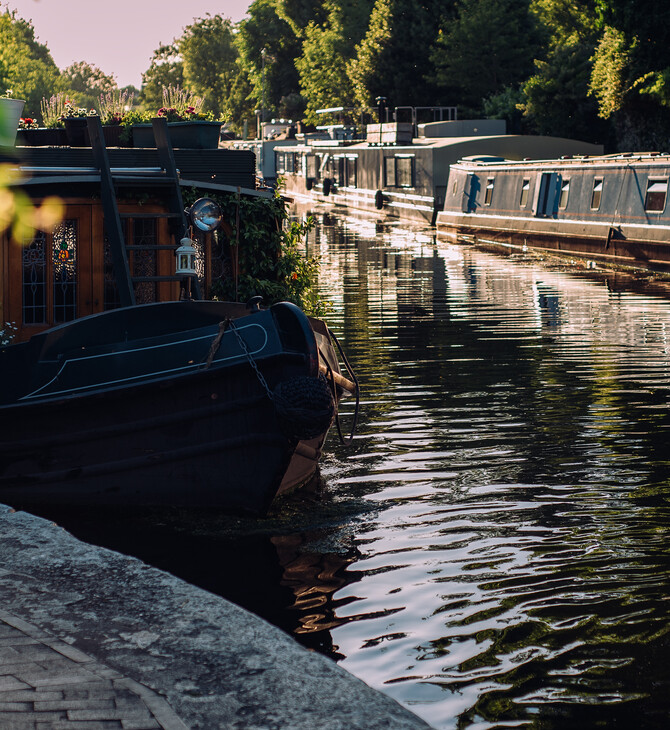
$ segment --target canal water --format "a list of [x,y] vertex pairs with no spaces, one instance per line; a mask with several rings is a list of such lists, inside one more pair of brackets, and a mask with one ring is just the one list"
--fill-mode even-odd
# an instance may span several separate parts
[[[137,530],[66,525],[83,538],[129,552],[253,610],[403,704],[437,728],[656,728],[666,726],[670,709],[670,289],[661,282],[538,260],[527,254],[503,255],[437,241],[431,231],[323,215],[307,240],[308,252],[321,257],[321,292],[332,304],[327,320],[347,352],[362,386],[358,428],[351,446],[339,445],[335,431],[329,438],[317,491],[282,501],[264,521],[209,517],[185,529],[177,516]],[[347,435],[355,405],[349,398],[342,407],[341,429]]]

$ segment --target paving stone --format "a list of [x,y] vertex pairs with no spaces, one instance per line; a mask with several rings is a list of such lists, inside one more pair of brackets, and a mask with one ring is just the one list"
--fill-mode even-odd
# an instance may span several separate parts
[[49,726],[49,730],[122,730],[122,726],[120,721],[107,721],[85,722],[85,723],[67,720],[57,721],[53,726]]
[[117,706],[113,698],[105,699],[92,699],[90,698],[77,700],[63,699],[48,701],[34,701],[34,707],[35,711],[61,710],[83,710],[87,709],[96,710],[115,710]]
[[63,692],[44,691],[31,688],[26,690],[17,690],[0,692],[0,701],[5,702],[18,702],[27,701],[31,702],[40,701],[57,701],[63,699]]
[[144,721],[136,721],[122,720],[121,723],[123,730],[152,730],[163,727],[154,719]]
[[8,691],[13,690],[30,688],[30,686],[24,682],[21,681],[12,676],[2,676],[2,667],[0,667],[0,692]]

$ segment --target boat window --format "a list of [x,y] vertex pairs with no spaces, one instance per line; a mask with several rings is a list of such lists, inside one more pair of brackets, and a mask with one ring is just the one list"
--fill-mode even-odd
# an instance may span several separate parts
[[484,205],[491,205],[492,196],[493,192],[494,184],[494,178],[488,178],[486,188],[485,194]]
[[158,276],[157,261],[157,227],[155,218],[137,218],[131,220],[131,235],[130,239],[133,248],[129,251],[129,266],[131,275],[134,280],[133,285],[137,304],[146,304],[158,301],[156,276]]
[[333,166],[333,177],[336,185],[340,187],[345,185],[345,158],[341,156],[333,158],[334,165]]
[[76,306],[77,296],[77,220],[64,220],[54,230],[52,242],[53,277],[53,323],[60,323],[70,321],[76,318],[77,310]]
[[306,155],[306,167],[305,169],[307,178],[317,179],[317,159],[315,155]]
[[522,183],[520,199],[519,203],[520,207],[526,207],[528,202],[529,195],[530,181],[529,179],[523,179]]
[[22,307],[24,324],[37,324],[46,323],[46,286],[47,260],[46,233],[39,231],[31,241],[25,243],[23,247],[23,258],[22,262],[23,268],[23,296]]
[[22,250],[22,314],[23,324],[34,324],[59,323],[74,320],[77,315],[77,270],[78,232],[76,219],[65,219],[49,234],[42,232],[36,232],[33,238],[26,240]]
[[601,201],[603,185],[603,180],[600,178],[596,178],[594,181],[592,194],[591,205],[591,209],[599,209]]
[[396,183],[398,187],[404,187],[409,188],[414,187],[414,156],[396,156]]
[[295,161],[293,153],[286,153],[285,158],[285,173],[295,173]]
[[346,187],[357,187],[357,157],[345,157],[346,167]]
[[563,179],[561,185],[561,189],[559,201],[559,208],[564,209],[567,207],[569,194],[570,183],[570,179]]
[[396,187],[396,172],[395,157],[384,157],[384,186],[389,187]]
[[645,211],[650,212],[663,212],[665,208],[668,184],[668,179],[648,179],[645,201]]

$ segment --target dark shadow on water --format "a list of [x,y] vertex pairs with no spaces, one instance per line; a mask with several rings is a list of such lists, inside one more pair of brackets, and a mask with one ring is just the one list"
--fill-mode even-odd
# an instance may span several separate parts
[[357,500],[332,500],[320,479],[316,488],[279,499],[265,518],[232,516],[207,510],[106,508],[102,510],[54,507],[42,510],[41,515],[62,526],[80,540],[132,556],[241,606],[297,638],[303,645],[337,659],[341,658],[333,646],[329,629],[336,624],[331,604],[334,590],[357,579],[356,573],[347,573],[346,568],[360,556],[344,527],[370,509]]

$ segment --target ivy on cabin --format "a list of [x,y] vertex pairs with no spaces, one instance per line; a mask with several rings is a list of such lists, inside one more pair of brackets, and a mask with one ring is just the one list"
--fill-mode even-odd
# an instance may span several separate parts
[[254,296],[262,296],[264,305],[268,306],[280,301],[291,301],[310,315],[321,316],[326,313],[329,305],[319,297],[317,290],[319,261],[302,253],[301,246],[305,236],[314,224],[312,218],[304,222],[291,221],[284,201],[278,194],[271,198],[254,197],[228,193],[203,192],[194,188],[183,193],[184,203],[188,206],[204,195],[220,205],[224,221],[229,225],[225,247],[229,261],[227,274],[213,283],[208,295],[212,298],[228,301],[247,301]]

